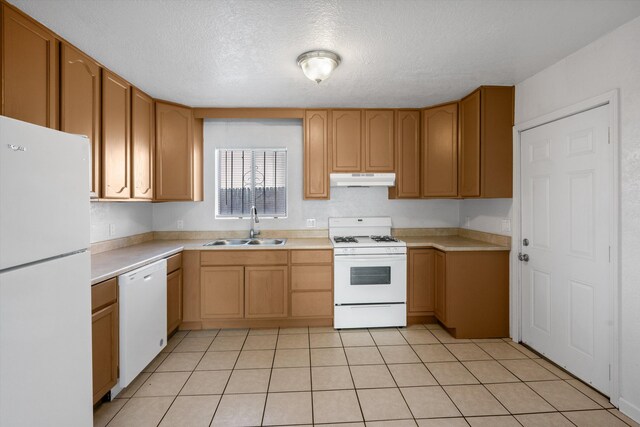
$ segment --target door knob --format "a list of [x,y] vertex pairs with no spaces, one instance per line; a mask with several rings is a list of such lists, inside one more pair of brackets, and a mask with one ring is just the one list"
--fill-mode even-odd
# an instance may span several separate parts
[[519,253],[518,255],[518,259],[521,261],[528,262],[529,260],[529,256],[530,255],[526,254]]

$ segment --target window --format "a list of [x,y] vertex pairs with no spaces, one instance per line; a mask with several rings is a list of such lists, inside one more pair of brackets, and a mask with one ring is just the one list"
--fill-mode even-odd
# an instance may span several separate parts
[[242,218],[250,216],[250,208],[255,205],[259,216],[266,217],[282,218],[287,216],[287,149],[217,149],[216,153],[217,169],[217,192],[216,217]]

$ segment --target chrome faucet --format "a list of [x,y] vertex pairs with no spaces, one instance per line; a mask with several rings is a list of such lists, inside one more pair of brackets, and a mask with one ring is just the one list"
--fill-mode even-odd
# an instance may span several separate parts
[[252,206],[250,210],[251,216],[251,227],[250,231],[249,236],[252,239],[259,235],[260,235],[260,230],[256,231],[255,228],[255,224],[259,224],[259,219],[257,211],[256,205]]

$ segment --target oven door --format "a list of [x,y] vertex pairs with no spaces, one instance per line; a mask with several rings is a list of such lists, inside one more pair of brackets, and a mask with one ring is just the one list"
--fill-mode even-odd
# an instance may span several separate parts
[[334,255],[334,299],[336,304],[394,303],[406,303],[406,254],[398,255]]

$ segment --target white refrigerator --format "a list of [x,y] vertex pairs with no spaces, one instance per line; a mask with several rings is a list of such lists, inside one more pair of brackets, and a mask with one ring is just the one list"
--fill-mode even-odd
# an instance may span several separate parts
[[0,426],[92,426],[92,396],[90,238],[89,184],[90,176],[90,152],[87,138],[60,132],[0,116]]

